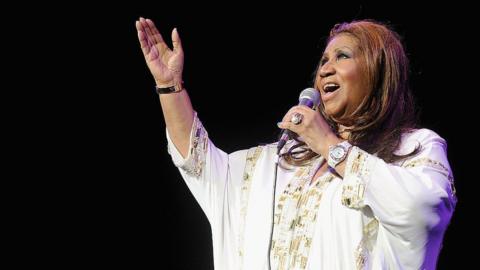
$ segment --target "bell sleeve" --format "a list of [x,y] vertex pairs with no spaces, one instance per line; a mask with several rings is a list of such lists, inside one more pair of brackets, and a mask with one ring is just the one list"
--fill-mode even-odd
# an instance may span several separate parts
[[210,140],[207,133],[195,111],[194,119],[191,131],[189,148],[187,157],[183,158],[176,147],[173,143],[167,131],[168,150],[174,164],[178,168],[183,179],[211,223],[214,216],[221,216],[217,212],[221,210],[221,205],[224,200],[226,185],[229,175],[229,155],[216,147]]
[[[399,164],[389,164],[381,159],[354,146],[348,156],[342,186],[342,204],[352,209],[363,210],[369,209],[378,223],[378,236],[377,241],[383,241],[382,246],[401,261],[405,262],[413,258],[424,258],[417,253],[425,250],[424,247],[436,241],[435,245],[441,246],[441,240],[452,215],[456,202],[455,192],[452,173],[447,158],[447,145],[444,139],[428,129],[422,129],[405,136],[399,154],[410,153],[417,145],[421,146],[419,153]],[[410,261],[413,266],[421,262]],[[432,237],[435,233],[437,237]]]

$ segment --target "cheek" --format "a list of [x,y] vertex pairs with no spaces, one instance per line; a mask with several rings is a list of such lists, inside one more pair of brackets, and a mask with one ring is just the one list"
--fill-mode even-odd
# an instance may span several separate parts
[[362,74],[359,69],[356,65],[352,65],[350,66],[345,68],[343,74],[343,78],[348,82],[352,84],[357,85],[363,78]]
[[344,77],[347,83],[348,87],[348,94],[347,92],[348,97],[347,97],[352,104],[358,105],[368,93],[365,81],[365,76],[362,76],[362,73],[357,69],[353,69],[349,72],[345,73],[345,77]]
[[361,83],[354,83],[350,85],[348,93],[345,94],[347,95],[346,99],[348,99],[348,103],[353,105],[356,106],[362,101],[366,94],[366,93],[365,89]]

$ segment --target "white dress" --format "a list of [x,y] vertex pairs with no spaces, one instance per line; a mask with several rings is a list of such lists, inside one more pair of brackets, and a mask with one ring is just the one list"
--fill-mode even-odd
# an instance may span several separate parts
[[[396,154],[409,153],[419,143],[422,148],[418,154],[398,164],[387,164],[381,159],[354,146],[347,159],[344,179],[339,178],[330,172],[325,173],[310,187],[310,180],[322,161],[321,157],[304,167],[278,168],[275,201],[275,214],[271,250],[271,269],[307,269],[326,270],[351,269],[434,269],[444,235],[456,203],[452,174],[447,160],[446,142],[430,129],[420,129],[403,136],[401,145]],[[183,159],[167,134],[169,152],[187,185],[206,215],[211,225],[213,245],[214,265],[216,270],[268,270],[268,257],[272,223],[272,207],[276,150],[276,144],[265,145],[228,154],[217,148],[209,139],[206,131],[195,113],[188,157]]]

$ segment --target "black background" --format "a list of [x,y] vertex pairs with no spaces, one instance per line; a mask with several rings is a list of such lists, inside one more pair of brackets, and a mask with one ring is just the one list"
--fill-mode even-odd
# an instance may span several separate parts
[[[42,252],[36,260],[39,265],[100,267],[125,266],[132,268],[189,269],[213,269],[211,237],[208,221],[185,185],[166,150],[165,128],[158,98],[154,91],[154,82],[146,66],[138,43],[135,22],[140,16],[152,19],[170,45],[170,31],[177,26],[185,52],[184,80],[194,106],[214,143],[227,153],[274,140],[278,133],[276,124],[290,107],[296,104],[299,92],[312,84],[312,78],[329,30],[335,23],[367,18],[389,23],[403,37],[411,63],[411,85],[420,109],[423,126],[434,130],[447,140],[449,159],[455,176],[459,202],[451,224],[446,234],[437,269],[463,269],[474,257],[464,246],[475,234],[469,212],[473,212],[476,187],[472,154],[476,134],[469,126],[475,126],[476,106],[471,106],[476,88],[472,87],[478,50],[473,40],[475,35],[472,15],[466,14],[472,9],[463,5],[392,4],[292,3],[269,5],[251,4],[166,4],[159,1],[155,3],[88,5],[72,4],[54,7],[62,11],[37,13],[30,24],[29,37],[36,40],[35,45],[38,51],[38,83],[49,86],[41,98],[50,100],[49,106],[42,105],[42,113],[32,115],[33,125],[41,130],[34,160],[37,165],[30,171],[46,180],[28,185],[29,192],[43,191],[28,207],[27,218],[33,223],[25,226],[24,235],[34,240],[28,250]],[[40,152],[54,157],[47,159]],[[48,61],[54,69],[46,68]]]

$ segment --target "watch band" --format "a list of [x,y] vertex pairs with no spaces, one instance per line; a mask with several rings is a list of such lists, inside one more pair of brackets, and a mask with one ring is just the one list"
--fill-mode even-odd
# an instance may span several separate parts
[[158,94],[165,94],[176,93],[180,92],[184,90],[183,83],[184,82],[180,82],[172,86],[166,87],[161,87],[155,86],[156,92]]

